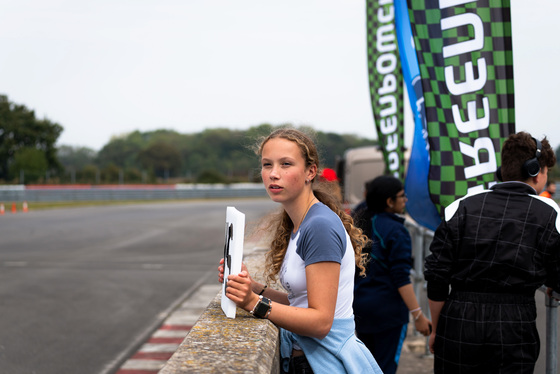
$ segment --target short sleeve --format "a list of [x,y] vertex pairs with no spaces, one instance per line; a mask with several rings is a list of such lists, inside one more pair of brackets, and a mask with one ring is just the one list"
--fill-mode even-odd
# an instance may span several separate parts
[[346,250],[346,235],[344,227],[338,216],[326,206],[317,204],[312,207],[314,209],[309,212],[301,228],[301,235],[297,247],[297,253],[304,261],[306,266],[319,262],[334,262],[341,263]]

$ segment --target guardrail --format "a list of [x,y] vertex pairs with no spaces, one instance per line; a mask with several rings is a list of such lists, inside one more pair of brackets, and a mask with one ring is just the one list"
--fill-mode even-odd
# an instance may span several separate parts
[[[420,306],[428,319],[431,319],[429,306],[425,288],[425,282],[423,272],[424,260],[426,255],[430,253],[429,248],[434,235],[433,231],[427,229],[419,225],[412,221],[407,219],[405,224],[411,236],[413,260],[412,280],[414,291]],[[429,337],[426,336],[424,348],[424,356],[431,356],[428,343]],[[415,329],[415,334],[418,334]]]
[[165,200],[188,199],[255,197],[267,197],[267,192],[262,184],[242,183],[238,184],[186,184],[164,185],[56,185],[26,186],[22,185],[0,186],[0,202],[24,202],[73,201],[101,201],[124,200]]
[[549,297],[546,292],[546,288],[544,286],[539,289],[545,293],[546,319],[546,359],[545,374],[554,374],[558,373],[557,347],[558,341],[558,309],[560,294],[553,292],[552,297]]

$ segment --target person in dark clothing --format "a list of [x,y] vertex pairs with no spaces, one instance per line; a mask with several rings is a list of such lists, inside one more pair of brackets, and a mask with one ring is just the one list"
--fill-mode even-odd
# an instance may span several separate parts
[[372,227],[371,222],[374,212],[368,208],[367,201],[366,202],[367,193],[373,180],[368,180],[364,185],[364,199],[355,206],[351,212],[351,216],[354,222],[354,225],[362,230],[363,234],[367,236],[370,240],[362,250],[367,253],[369,253],[371,249]]
[[366,184],[367,193],[366,198],[367,209],[356,210],[353,215],[357,217],[356,226],[361,228],[372,240],[371,246],[363,248],[369,254],[369,261],[365,277],[355,276],[353,309],[354,308],[357,335],[372,353],[384,374],[394,374],[397,370],[402,344],[405,337],[410,314],[418,331],[427,336],[430,331],[431,323],[423,314],[415,295],[410,279],[411,263],[411,238],[404,224],[404,218],[398,215],[404,211],[407,200],[402,183],[398,179],[391,176],[381,176]]
[[558,205],[551,200],[537,195],[545,186],[549,168],[555,165],[556,157],[546,138],[539,141],[526,132],[509,135],[502,148],[502,165],[498,175],[503,181],[486,190],[468,195],[450,204],[445,210],[445,218],[435,232],[430,254],[425,261],[425,276],[434,330],[429,341],[430,350],[435,354],[434,373],[532,373],[541,347],[536,325],[535,292],[542,284],[560,291],[560,225]]

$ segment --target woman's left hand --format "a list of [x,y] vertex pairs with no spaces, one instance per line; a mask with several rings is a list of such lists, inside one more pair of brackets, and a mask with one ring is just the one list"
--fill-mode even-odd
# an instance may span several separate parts
[[415,322],[415,326],[416,330],[422,334],[422,335],[427,336],[431,334],[432,328],[432,324],[430,320],[426,318],[422,313],[417,320]]

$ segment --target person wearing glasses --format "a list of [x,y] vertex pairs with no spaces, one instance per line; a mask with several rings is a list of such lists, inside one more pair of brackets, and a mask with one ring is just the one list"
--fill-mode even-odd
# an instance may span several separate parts
[[[259,318],[267,318],[280,328],[282,368],[287,373],[382,373],[375,360],[365,345],[356,338],[352,306],[355,269],[365,272],[364,259],[360,250],[368,239],[352,223],[352,219],[342,209],[338,198],[329,193],[329,188],[323,189],[318,177],[320,169],[317,148],[311,138],[301,131],[291,128],[281,128],[274,131],[259,144],[257,153],[260,157],[262,180],[270,198],[281,205],[280,213],[268,222],[265,232],[272,233],[270,249],[266,255],[265,278],[268,284],[262,284],[253,280],[244,265],[240,274],[228,275],[226,296],[242,308]],[[267,286],[278,279],[287,292],[282,292]],[[223,282],[223,259],[219,267],[219,280]]]
[[545,285],[558,292],[560,288],[560,209],[553,200],[538,196],[546,183],[549,169],[555,165],[556,157],[546,137],[539,141],[525,131],[508,136],[501,149],[501,165],[497,173],[502,183],[495,184],[487,190],[478,191],[457,200],[446,207],[444,218],[435,232],[430,248],[431,254],[425,258],[425,278],[434,330],[429,339],[430,350],[434,353],[434,373],[533,373],[540,349],[540,341],[536,325],[535,291]]
[[402,182],[393,176],[384,175],[366,183],[366,198],[367,210],[362,209],[355,214],[359,216],[358,222],[371,227],[363,227],[364,232],[371,233],[372,246],[365,248],[369,259],[365,278],[356,276],[354,290],[354,308],[357,336],[369,349],[385,374],[394,374],[397,369],[402,345],[406,335],[409,320],[413,320],[416,330],[427,337],[430,333],[431,323],[422,312],[414,292],[410,277],[412,265],[411,236],[404,225],[405,219],[400,215],[404,212],[407,200]]

